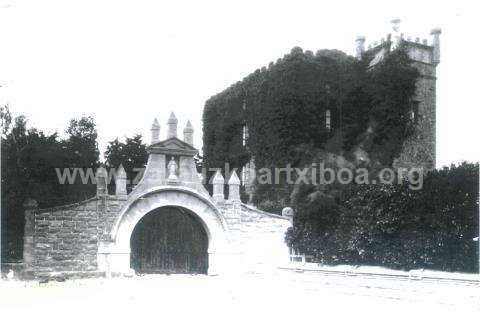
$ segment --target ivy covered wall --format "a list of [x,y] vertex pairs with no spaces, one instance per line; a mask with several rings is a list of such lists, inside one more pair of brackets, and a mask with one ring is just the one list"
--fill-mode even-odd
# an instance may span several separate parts
[[[287,55],[266,67],[257,70],[217,95],[213,96],[206,102],[203,117],[204,161],[205,167],[223,168],[226,162],[233,168],[240,168],[253,157],[256,169],[282,167],[290,163],[292,167],[308,166],[318,149],[339,155],[356,164],[359,149],[367,157],[361,161],[372,166],[390,166],[400,151],[404,141],[412,133],[413,125],[410,119],[410,110],[418,72],[412,65],[405,51],[400,48],[386,56],[383,62],[369,68],[370,59],[366,57],[360,61],[337,50],[320,50],[315,54],[295,46]],[[261,207],[275,211],[288,204],[292,187],[283,181],[275,185],[256,185],[254,202]],[[248,128],[249,136],[246,148],[242,144],[242,129],[245,124]],[[330,129],[327,128],[327,109],[331,113]]]

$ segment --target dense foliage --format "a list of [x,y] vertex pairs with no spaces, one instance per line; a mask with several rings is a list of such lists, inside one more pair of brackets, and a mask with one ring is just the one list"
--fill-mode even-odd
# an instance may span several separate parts
[[34,128],[28,128],[26,119],[23,115],[13,119],[7,108],[0,109],[2,125],[1,162],[2,173],[1,177],[2,205],[1,217],[2,229],[2,259],[17,259],[22,257],[24,218],[24,212],[23,203],[30,198],[35,199],[41,207],[49,207],[74,202],[88,198],[95,194],[95,185],[91,183],[85,185],[80,178],[76,178],[74,183],[60,184],[57,173],[57,169],[62,175],[66,168],[71,171],[76,167],[85,170],[89,168],[95,169],[98,165],[97,132],[92,118],[83,118],[71,121],[67,130],[65,139],[59,138],[57,133],[48,135]]
[[[141,135],[136,135],[131,138],[126,137],[124,142],[119,141],[118,138],[110,142],[104,155],[106,160],[106,164],[107,168],[116,170],[121,164],[127,173],[127,190],[130,191],[140,179],[143,174],[143,169],[147,162],[148,156],[147,149],[147,145],[143,143]],[[114,180],[109,185],[110,190],[113,191]]]
[[[412,66],[404,50],[400,49],[390,54],[376,66],[369,67],[370,58],[359,61],[337,50],[321,50],[314,54],[296,47],[291,52],[268,67],[258,70],[206,102],[203,116],[204,148],[204,162],[206,167],[222,168],[227,161],[231,167],[241,168],[253,155],[257,169],[302,165],[305,155],[304,148],[321,148],[353,159],[355,150],[360,146],[369,154],[369,161],[375,164],[390,165],[399,152],[403,141],[411,134],[412,124],[408,117],[418,73]],[[288,202],[291,188],[284,180],[275,185],[257,185],[254,202],[261,207],[270,207],[275,211]],[[248,128],[249,137],[246,146],[242,146],[242,129],[245,124]],[[327,109],[331,115],[331,129],[327,128]]]
[[422,190],[412,190],[407,182],[391,185],[350,185],[335,196],[328,195],[312,196],[316,191],[308,186],[302,186],[295,199],[295,225],[287,234],[287,242],[301,252],[314,255],[317,261],[327,264],[351,264],[378,265],[403,269],[424,268],[449,271],[478,272],[478,243],[472,239],[478,237],[479,209],[478,194],[479,164],[464,164],[431,172],[425,177]]
[[[312,180],[313,172],[312,163],[323,163],[336,171],[343,167],[353,170],[363,167],[372,175],[392,163],[399,154],[403,143],[413,132],[414,123],[410,116],[418,73],[402,48],[386,55],[384,59],[372,67],[368,57],[360,61],[334,50],[321,50],[314,54],[294,47],[291,53],[264,68],[258,70],[206,102],[203,118],[204,124],[204,163],[206,167],[223,167],[226,162],[233,167],[240,167],[254,157],[256,169],[291,166],[309,168],[307,179]],[[313,255],[320,263],[381,265],[401,269],[421,268],[473,272],[478,269],[478,244],[472,240],[478,236],[478,165],[464,164],[459,166],[432,172],[425,176],[422,189],[414,190],[407,181],[397,182],[391,185],[341,184],[288,184],[283,177],[275,184],[256,184],[254,202],[261,208],[278,213],[283,206],[292,205],[295,210],[294,226],[287,234],[287,243],[301,252]],[[242,129],[246,124],[249,134],[246,146],[242,145]],[[331,112],[330,130],[327,126],[327,109]]]

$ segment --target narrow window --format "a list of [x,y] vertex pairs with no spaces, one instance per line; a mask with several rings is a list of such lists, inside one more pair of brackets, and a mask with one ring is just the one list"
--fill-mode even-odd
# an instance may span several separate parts
[[241,182],[244,187],[247,181],[247,167],[246,165],[242,168],[241,177]]
[[325,115],[326,117],[325,122],[327,131],[330,131],[331,129],[331,114],[330,110],[327,109],[326,111],[326,115]]
[[419,119],[419,101],[413,101],[412,104],[410,114],[411,121],[415,124],[417,124]]
[[248,137],[248,128],[245,124],[243,127],[242,142],[243,147],[245,147],[247,143]]

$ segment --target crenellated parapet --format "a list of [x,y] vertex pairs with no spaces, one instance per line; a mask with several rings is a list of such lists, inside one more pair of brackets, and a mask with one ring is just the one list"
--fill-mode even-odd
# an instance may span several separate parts
[[372,60],[369,66],[373,66],[383,59],[385,55],[399,47],[402,46],[406,48],[410,58],[414,61],[435,66],[440,63],[440,39],[441,29],[437,28],[432,30],[430,34],[432,38],[429,40],[426,38],[421,39],[420,37],[413,38],[409,36],[407,38],[400,30],[400,20],[395,18],[392,22],[392,31],[379,41],[377,40],[369,43],[367,48],[365,48],[366,38],[362,36],[357,37],[355,41],[356,47],[356,58],[361,59],[367,56],[372,56]]

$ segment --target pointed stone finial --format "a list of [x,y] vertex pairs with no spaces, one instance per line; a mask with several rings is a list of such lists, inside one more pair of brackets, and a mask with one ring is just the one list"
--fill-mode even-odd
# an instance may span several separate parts
[[193,136],[194,130],[192,125],[190,121],[187,121],[187,123],[183,131],[184,137],[184,141],[189,144],[193,146]]
[[115,177],[115,194],[118,196],[123,196],[127,195],[127,190],[126,185],[127,175],[125,169],[124,169],[122,164],[120,164],[120,165],[117,169]]
[[106,169],[103,167],[99,167],[96,172],[96,178],[97,192],[97,196],[104,196],[108,195],[107,180],[108,175]]
[[174,113],[172,111],[167,122],[168,128],[167,139],[177,137],[177,127],[178,121]]
[[224,191],[224,178],[220,170],[218,170],[215,174],[212,179],[213,189],[213,196],[212,196],[215,202],[220,203],[224,201],[225,200]]
[[234,171],[233,171],[228,182],[229,185],[240,185],[241,183],[239,178],[236,172]]
[[229,188],[229,200],[236,201],[240,201],[240,180],[237,175],[237,174],[234,170],[228,182]]
[[151,144],[154,144],[160,141],[160,126],[158,121],[155,117],[151,128]]

